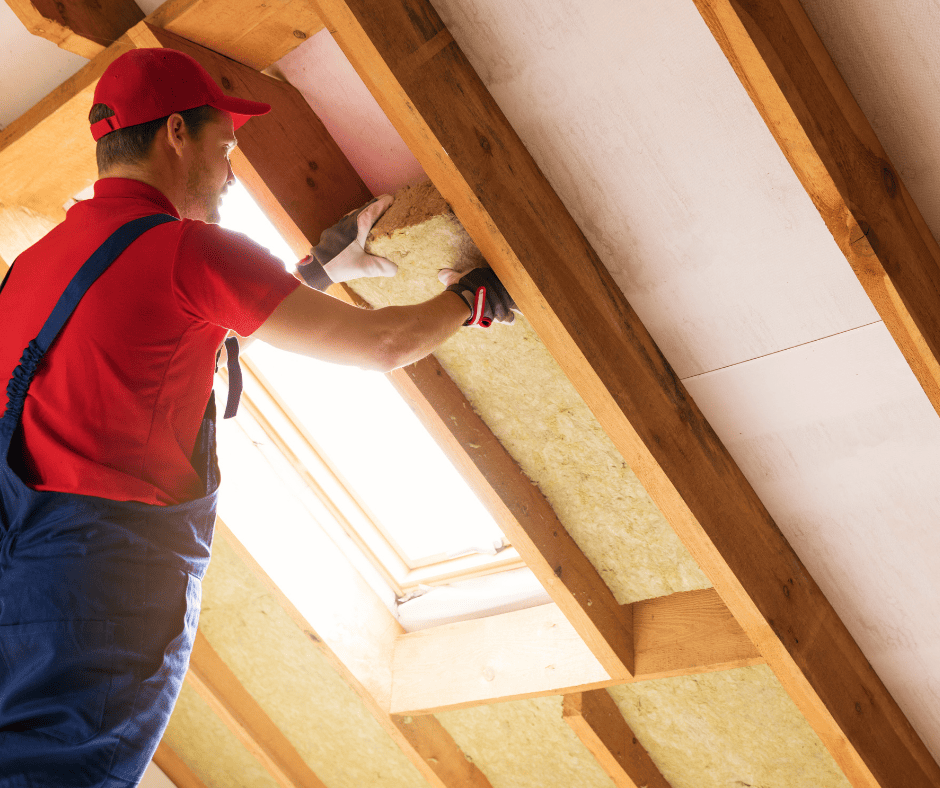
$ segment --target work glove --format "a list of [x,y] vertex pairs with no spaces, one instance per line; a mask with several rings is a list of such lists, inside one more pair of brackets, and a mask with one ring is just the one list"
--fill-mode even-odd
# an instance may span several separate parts
[[310,287],[322,291],[334,283],[365,277],[392,277],[397,271],[397,265],[383,257],[371,255],[365,252],[364,248],[369,232],[394,199],[390,195],[384,195],[357,210],[350,212],[336,224],[322,233],[318,244],[310,250],[310,254],[298,263],[297,271]]
[[514,319],[513,310],[517,309],[514,301],[490,267],[480,267],[461,274],[451,269],[440,270],[438,277],[447,286],[446,290],[454,292],[461,296],[471,310],[471,315],[463,325],[472,326],[489,327],[493,322],[512,323]]

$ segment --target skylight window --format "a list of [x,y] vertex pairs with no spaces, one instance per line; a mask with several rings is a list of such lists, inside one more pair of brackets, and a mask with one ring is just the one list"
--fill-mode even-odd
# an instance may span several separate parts
[[[441,577],[493,563],[492,569],[522,566],[514,550],[506,550],[503,535],[495,522],[384,376],[285,353],[259,342],[250,347],[247,366],[256,386],[273,404],[257,406],[279,409],[283,423],[279,439],[293,454],[320,458],[336,481],[347,484],[350,500],[360,504],[361,513],[353,512],[347,518],[373,559],[383,562],[386,576],[393,575],[401,588],[434,580],[436,569]],[[246,233],[291,265],[296,257],[240,184],[233,184],[222,206],[222,226]],[[384,539],[400,560],[400,566],[386,559],[377,539]],[[368,520],[379,535],[362,533]],[[455,557],[468,555],[479,558],[454,562]],[[419,581],[407,577],[421,569]]]

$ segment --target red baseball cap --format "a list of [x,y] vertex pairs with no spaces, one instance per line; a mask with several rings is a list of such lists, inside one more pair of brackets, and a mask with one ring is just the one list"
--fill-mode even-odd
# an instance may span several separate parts
[[195,59],[179,51],[163,48],[144,48],[129,51],[112,62],[100,78],[94,94],[94,103],[106,104],[115,114],[91,125],[92,136],[96,141],[112,131],[165,117],[175,113],[206,105],[228,112],[232,115],[236,129],[253,116],[264,114],[271,110],[269,104],[227,96],[209,74]]

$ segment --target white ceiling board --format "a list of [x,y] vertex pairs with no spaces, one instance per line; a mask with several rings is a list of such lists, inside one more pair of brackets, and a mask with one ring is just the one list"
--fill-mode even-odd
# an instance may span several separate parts
[[940,755],[940,456],[940,422],[883,324],[877,324],[685,381],[686,386],[790,542],[934,755]]
[[87,59],[61,49],[49,41],[29,33],[19,19],[5,2],[0,2],[0,127],[5,127],[37,103],[60,84],[87,63]]
[[802,0],[803,5],[846,82],[865,113],[936,238],[940,238],[940,59],[936,42],[940,37],[940,6],[933,0]]
[[604,261],[680,377],[712,370],[866,324],[879,318],[704,23],[691,0],[635,0],[627,4],[599,0],[517,0],[434,0],[434,5],[538,163]]

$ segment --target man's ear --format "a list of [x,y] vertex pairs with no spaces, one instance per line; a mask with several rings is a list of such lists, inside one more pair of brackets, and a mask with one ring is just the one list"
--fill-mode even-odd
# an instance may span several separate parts
[[167,118],[165,131],[167,143],[175,152],[179,156],[183,156],[183,148],[188,141],[189,137],[185,122],[180,113],[174,113]]

